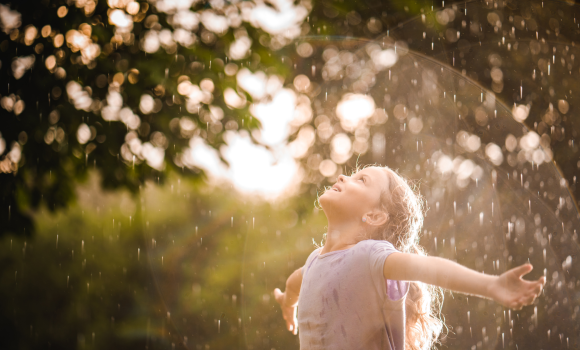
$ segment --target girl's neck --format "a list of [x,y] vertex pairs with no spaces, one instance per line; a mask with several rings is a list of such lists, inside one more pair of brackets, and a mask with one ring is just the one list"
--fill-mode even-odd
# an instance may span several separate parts
[[361,232],[362,228],[359,224],[348,223],[332,224],[329,222],[326,240],[321,253],[324,254],[329,252],[347,249],[352,247],[362,240]]

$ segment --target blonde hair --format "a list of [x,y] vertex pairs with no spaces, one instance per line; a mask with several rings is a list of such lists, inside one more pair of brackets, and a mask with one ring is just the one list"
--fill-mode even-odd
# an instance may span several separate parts
[[[423,255],[427,255],[419,243],[420,236],[424,215],[424,207],[421,195],[414,189],[410,183],[393,170],[387,167],[382,167],[386,172],[389,179],[389,188],[383,191],[380,198],[382,209],[388,213],[389,217],[386,223],[372,233],[371,238],[390,241],[399,251]],[[413,350],[427,350],[439,343],[439,337],[445,325],[444,321],[439,317],[443,299],[443,292],[441,288],[419,282],[411,282],[405,303],[406,321],[406,333],[405,340],[406,348]]]
[[[424,207],[422,197],[410,182],[388,167],[376,166],[385,170],[389,179],[388,186],[380,195],[380,207],[389,215],[385,224],[379,227],[363,239],[387,240],[398,250],[407,253],[412,253],[427,256],[425,252],[419,244],[420,235],[424,216]],[[446,326],[444,320],[440,318],[440,313],[443,302],[443,290],[438,287],[418,282],[410,282],[405,304],[406,323],[405,328],[405,348],[412,350],[431,350],[435,344],[440,344],[439,337]],[[363,169],[357,167],[353,174]]]

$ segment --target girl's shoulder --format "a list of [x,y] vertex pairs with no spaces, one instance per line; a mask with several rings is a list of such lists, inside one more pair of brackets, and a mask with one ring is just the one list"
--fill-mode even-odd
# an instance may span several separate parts
[[386,240],[379,240],[371,239],[367,239],[357,243],[357,245],[360,244],[371,246],[377,245],[393,247],[394,249],[394,245],[390,242]]
[[307,261],[308,261],[315,257],[319,254],[323,247],[316,247],[309,255],[307,259]]
[[384,240],[367,239],[358,243],[357,245],[361,245],[361,248],[366,251],[370,253],[377,251],[398,251],[391,242]]

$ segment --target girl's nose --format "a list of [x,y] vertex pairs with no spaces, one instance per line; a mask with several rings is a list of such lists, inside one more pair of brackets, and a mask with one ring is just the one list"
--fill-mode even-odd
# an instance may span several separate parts
[[345,180],[345,175],[341,174],[338,176],[338,182],[344,182]]

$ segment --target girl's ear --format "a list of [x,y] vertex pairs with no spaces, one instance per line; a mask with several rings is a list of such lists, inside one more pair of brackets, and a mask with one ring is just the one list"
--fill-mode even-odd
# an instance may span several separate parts
[[377,211],[373,211],[369,212],[365,215],[367,224],[375,226],[380,226],[386,223],[388,219],[388,214],[386,213],[387,212],[375,210]]

